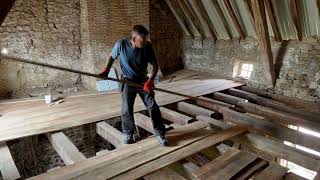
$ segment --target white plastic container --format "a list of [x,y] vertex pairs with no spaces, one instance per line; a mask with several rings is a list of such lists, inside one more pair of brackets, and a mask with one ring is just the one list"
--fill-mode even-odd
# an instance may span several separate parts
[[52,99],[53,100],[51,95],[45,95],[45,100],[46,104],[48,104],[52,103]]

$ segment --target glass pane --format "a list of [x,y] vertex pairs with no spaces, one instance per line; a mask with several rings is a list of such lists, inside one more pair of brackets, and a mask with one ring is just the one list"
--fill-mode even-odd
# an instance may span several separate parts
[[249,71],[253,71],[253,65],[251,63],[249,66]]
[[243,64],[242,67],[243,70],[248,70],[249,68],[248,69],[249,64]]

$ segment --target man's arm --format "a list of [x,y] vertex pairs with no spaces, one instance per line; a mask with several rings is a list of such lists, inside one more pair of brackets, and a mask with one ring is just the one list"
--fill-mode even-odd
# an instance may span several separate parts
[[112,66],[114,62],[114,60],[111,53],[110,53],[108,57],[107,58],[107,64],[102,73],[101,73],[98,75],[108,77],[108,75]]
[[150,79],[153,80],[154,80],[157,75],[159,68],[158,62],[156,63],[155,63],[152,65],[153,67],[152,73]]

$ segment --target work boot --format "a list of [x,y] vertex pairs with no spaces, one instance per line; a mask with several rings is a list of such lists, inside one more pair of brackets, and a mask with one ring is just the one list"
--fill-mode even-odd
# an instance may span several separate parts
[[161,146],[167,146],[168,142],[164,135],[156,135],[156,137],[158,141]]
[[133,135],[131,134],[125,134],[124,137],[123,143],[126,144],[130,144],[134,143]]

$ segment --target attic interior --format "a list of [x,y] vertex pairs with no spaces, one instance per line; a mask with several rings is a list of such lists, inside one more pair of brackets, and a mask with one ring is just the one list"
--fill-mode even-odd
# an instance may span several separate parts
[[[1,0],[0,6],[0,179],[157,179],[219,179],[283,179],[287,180],[320,179],[320,0],[68,0]],[[97,76],[107,64],[107,58],[119,39],[130,37],[133,25],[144,25],[150,31],[150,40],[159,64],[159,70],[155,82],[155,97],[166,132],[167,146],[159,146],[153,118],[139,96],[134,105],[134,144],[125,144],[122,122],[123,93],[119,82]],[[120,61],[116,60],[108,76],[119,81],[122,71]],[[65,70],[46,67],[42,64],[65,68]],[[148,75],[152,74],[152,67],[148,65]]]

